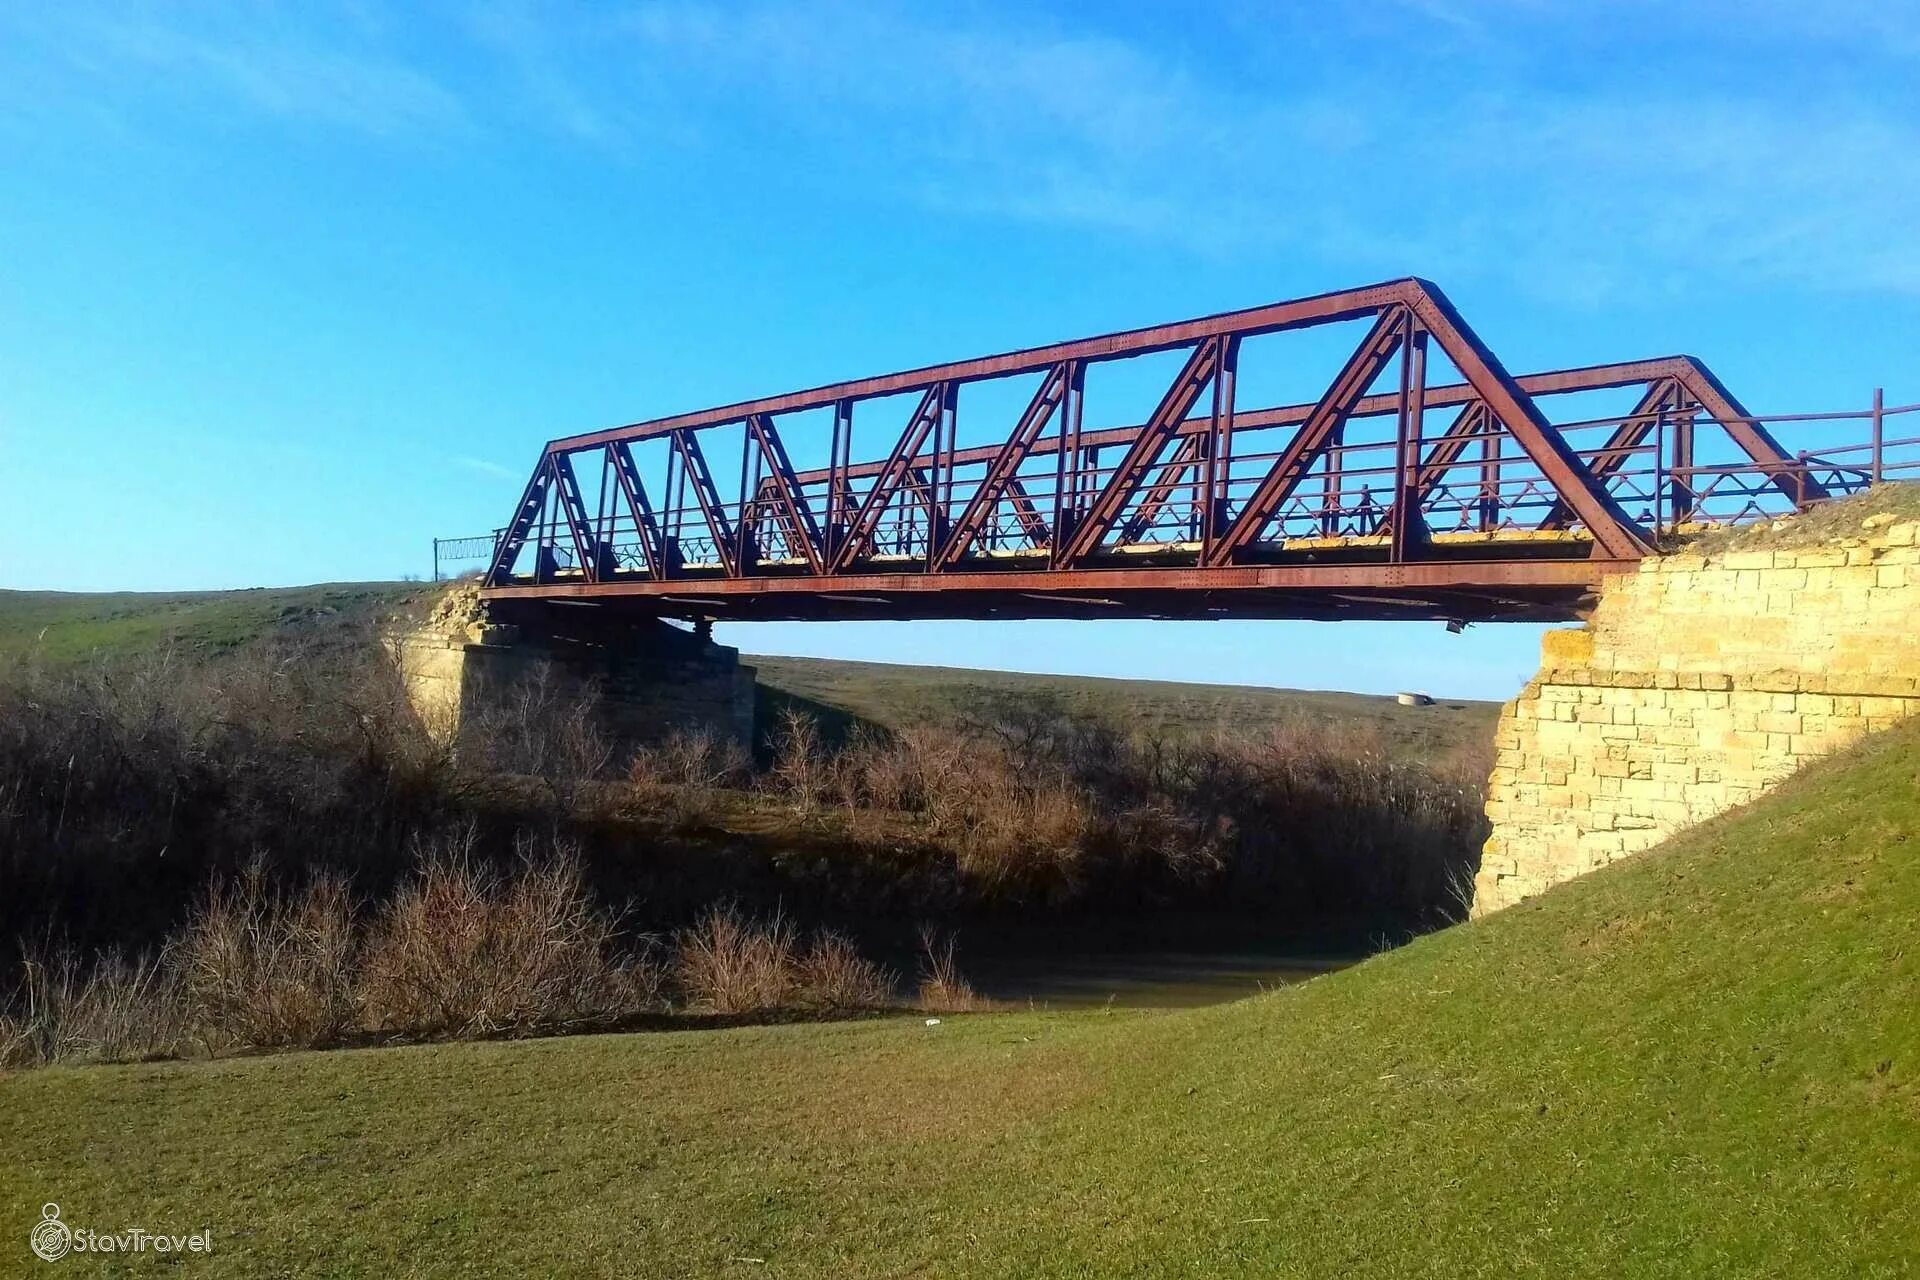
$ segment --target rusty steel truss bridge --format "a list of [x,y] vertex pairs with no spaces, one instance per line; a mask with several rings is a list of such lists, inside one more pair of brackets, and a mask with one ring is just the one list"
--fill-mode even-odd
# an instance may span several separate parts
[[[1680,356],[1512,375],[1432,283],[1406,279],[1196,319],[857,380],[553,440],[545,447],[508,524],[485,540],[484,597],[493,602],[574,602],[645,615],[707,620],[1100,617],[1427,618],[1462,622],[1576,617],[1600,582],[1689,528],[1769,518],[1888,480],[1920,477],[1920,438],[1887,438],[1886,422],[1920,405],[1842,413],[1756,419],[1698,359]],[[1789,453],[1777,432],[1850,420],[1865,428],[1855,437]]]

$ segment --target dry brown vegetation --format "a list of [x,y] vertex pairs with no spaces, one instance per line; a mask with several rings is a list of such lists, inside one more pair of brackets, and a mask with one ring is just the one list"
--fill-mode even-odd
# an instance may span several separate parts
[[[1302,723],[1201,740],[1140,737],[1040,698],[984,700],[958,722],[855,731],[836,741],[799,709],[771,725],[762,759],[712,732],[680,731],[619,761],[594,719],[591,692],[535,675],[455,744],[439,744],[414,721],[386,656],[376,645],[263,643],[208,662],[152,658],[62,671],[25,666],[0,677],[0,938],[14,940],[17,976],[0,1004],[12,1056],[34,1061],[349,1042],[363,1037],[491,1035],[613,1021],[672,1008],[724,1015],[884,1006],[899,981],[861,955],[844,926],[892,922],[894,944],[918,921],[1155,917],[1169,909],[1307,917],[1359,912],[1417,927],[1452,916],[1481,839],[1480,758],[1407,764],[1375,737]],[[963,1010],[978,1002],[938,940],[927,943],[918,988],[928,1007]],[[749,840],[728,827],[745,806],[761,824]]]
[[1255,738],[1220,734],[1202,741],[1131,738],[1100,722],[1066,715],[1041,699],[984,705],[966,725],[921,726],[889,734],[858,732],[834,750],[805,716],[789,712],[776,737],[775,764],[762,783],[787,795],[802,821],[837,803],[856,832],[862,815],[898,813],[914,816],[925,839],[946,852],[969,895],[982,900],[1025,903],[1217,901],[1326,910],[1366,907],[1415,917],[1456,912],[1451,886],[1470,868],[1484,834],[1480,791],[1489,761],[1481,751],[1428,765],[1399,762],[1374,737],[1304,724],[1272,728]]
[[616,1025],[681,1012],[752,1016],[780,1012],[844,1013],[906,1007],[893,974],[861,956],[851,941],[824,929],[805,938],[783,917],[755,921],[732,908],[717,908],[662,949],[650,936],[624,936],[586,887],[571,849],[531,850],[512,874],[487,869],[459,842],[423,851],[418,868],[376,907],[356,902],[338,877],[320,876],[298,890],[274,890],[257,867],[213,884],[185,926],[155,954],[130,960],[113,953],[87,963],[69,951],[27,957],[11,1012],[0,1015],[0,1068],[385,1041],[506,1036]]

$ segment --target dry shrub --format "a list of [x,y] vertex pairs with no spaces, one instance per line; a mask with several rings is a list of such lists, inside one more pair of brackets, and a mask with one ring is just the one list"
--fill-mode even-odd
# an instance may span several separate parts
[[17,1069],[60,1062],[127,1061],[175,1053],[185,1037],[185,1010],[175,975],[159,960],[146,956],[129,959],[117,952],[108,952],[86,965],[73,952],[64,950],[25,957],[20,986],[11,1005],[16,1012],[0,1017],[0,1069]]
[[463,793],[450,753],[417,725],[389,655],[370,641],[333,645],[263,642],[213,660],[187,662],[171,651],[56,670],[28,663],[0,672],[0,884],[0,937],[25,937],[50,929],[82,946],[154,947],[186,917],[212,877],[236,875],[263,849],[285,850],[303,866],[331,866],[355,874],[398,865],[412,831],[438,822]]
[[783,711],[773,739],[772,776],[802,814],[811,814],[818,808],[832,775],[829,759],[818,725],[813,717],[796,708],[788,707]]
[[704,788],[723,788],[737,786],[748,777],[751,761],[743,744],[732,737],[718,733],[710,727],[702,726],[675,728],[657,744],[639,748],[630,765],[629,778],[638,785]]
[[800,988],[806,1003],[828,1010],[877,1009],[893,1003],[896,984],[895,976],[883,967],[861,956],[850,940],[830,931],[818,932],[798,962]]
[[452,840],[428,851],[411,879],[400,886],[377,919],[366,945],[361,992],[368,1024],[377,1029],[410,1034],[486,1035],[611,1018],[632,1011],[636,994],[658,990],[644,960],[619,961],[615,955],[616,919],[597,907],[585,887],[578,859],[571,849],[557,845],[538,862],[525,849],[519,871],[508,876],[475,863],[468,838]]
[[755,923],[730,906],[711,909],[694,927],[680,932],[676,937],[675,978],[683,997],[691,1004],[721,1014],[754,1013],[785,1007],[795,1003],[798,986],[795,959],[796,936],[792,925],[779,915],[764,923]]
[[556,808],[566,811],[589,807],[597,792],[590,784],[606,775],[615,749],[599,723],[600,688],[595,682],[570,680],[550,661],[536,661],[518,677],[495,689],[496,696],[479,701],[480,711],[462,724],[462,748],[486,769],[538,779],[548,791]]
[[1103,897],[1135,905],[1164,902],[1319,911],[1387,911],[1422,920],[1459,913],[1452,885],[1471,868],[1485,833],[1480,801],[1485,758],[1470,748],[1432,766],[1395,760],[1379,730],[1305,718],[1253,739],[1222,733],[1210,742],[1130,736],[1041,699],[990,699],[960,726],[921,725],[887,734],[857,733],[837,754],[825,754],[808,720],[789,715],[770,779],[809,811],[823,794],[846,805],[853,831],[876,810],[914,814],[929,838],[947,851],[966,893],[981,900],[1065,903]]
[[955,1013],[981,1011],[992,1007],[992,1002],[979,995],[961,974],[957,961],[957,939],[951,934],[943,934],[928,926],[920,930],[921,966],[917,1004],[924,1012]]
[[959,867],[989,892],[1045,891],[1065,896],[1076,889],[1093,824],[1088,799],[1067,786],[1024,783],[1010,776],[989,774],[984,786],[935,792],[947,826],[954,834]]
[[629,763],[628,779],[631,797],[642,809],[662,816],[671,830],[687,832],[709,825],[719,808],[717,791],[744,783],[750,775],[751,759],[743,744],[706,726],[673,730],[660,743],[638,749]]
[[783,915],[757,922],[730,906],[712,909],[693,927],[676,936],[675,981],[683,997],[691,1006],[718,1014],[739,1015],[805,1007],[826,1010],[876,1009],[891,1004],[896,981],[889,971],[861,957],[846,938],[826,930],[814,934],[804,945],[799,933]]
[[356,1026],[354,905],[344,881],[332,875],[317,876],[303,892],[288,894],[270,890],[259,862],[234,883],[214,882],[173,948],[189,1014],[197,1033],[211,1046],[236,1044],[258,1048],[334,1042]]

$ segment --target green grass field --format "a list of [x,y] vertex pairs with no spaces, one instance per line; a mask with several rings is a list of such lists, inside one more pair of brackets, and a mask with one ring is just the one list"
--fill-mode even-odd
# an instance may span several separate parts
[[24,1238],[49,1200],[75,1225],[213,1231],[215,1254],[183,1261],[181,1274],[872,1276],[1898,1276],[1920,1260],[1920,826],[1920,732],[1904,731],[1812,772],[1744,811],[1489,920],[1453,929],[1302,986],[1229,1005],[1177,1013],[1009,1014],[477,1044],[35,1072],[0,1080],[0,1225],[12,1274],[34,1274]]
[[149,593],[79,593],[0,590],[0,656],[30,657],[63,664],[96,656],[121,657],[170,647],[196,657],[232,649],[281,629],[324,627],[382,618],[409,606],[432,588],[418,583],[338,583],[299,587],[207,592]]

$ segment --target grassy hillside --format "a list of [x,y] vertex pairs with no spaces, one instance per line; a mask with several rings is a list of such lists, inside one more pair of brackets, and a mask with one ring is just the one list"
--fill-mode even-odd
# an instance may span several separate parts
[[206,592],[150,593],[80,593],[0,590],[0,655],[33,656],[51,662],[69,662],[94,655],[125,656],[171,645],[190,654],[206,654],[234,648],[276,630],[329,628],[383,618],[432,590],[418,583],[340,583],[298,587]]
[[1272,726],[1305,722],[1350,727],[1377,734],[1392,749],[1407,756],[1436,754],[1462,743],[1489,738],[1499,711],[1498,703],[1446,698],[1429,707],[1401,707],[1390,697],[1335,692],[999,672],[807,658],[748,655],[743,660],[755,666],[764,685],[886,725],[965,716],[985,699],[1047,697],[1068,711],[1169,736],[1198,736],[1221,730],[1255,735]]
[[195,1274],[634,1274],[681,1275],[1896,1276],[1915,1266],[1920,1166],[1920,731],[1886,738],[1658,851],[1557,889],[1536,901],[1289,990],[1215,1009],[1167,1014],[980,1015],[929,1026],[915,1020],[291,1055],[237,1061],[47,1070],[0,1081],[0,1220],[25,1228],[51,1199],[75,1225],[213,1229],[216,1251]]
[[[1355,694],[990,672],[803,658],[751,656],[763,687],[866,721],[891,726],[964,715],[992,696],[1050,696],[1068,710],[1169,735],[1205,734],[1222,727],[1252,734],[1279,723],[1315,722],[1376,732],[1392,751],[1409,756],[1436,754],[1490,736],[1498,704],[1450,699],[1426,708],[1399,708],[1392,699]],[[98,654],[122,656],[170,645],[191,655],[224,651],[270,633],[294,628],[323,633],[377,620],[416,605],[436,588],[418,583],[363,583],[221,592],[127,593],[0,592],[0,656],[30,654],[48,662],[70,662]]]

